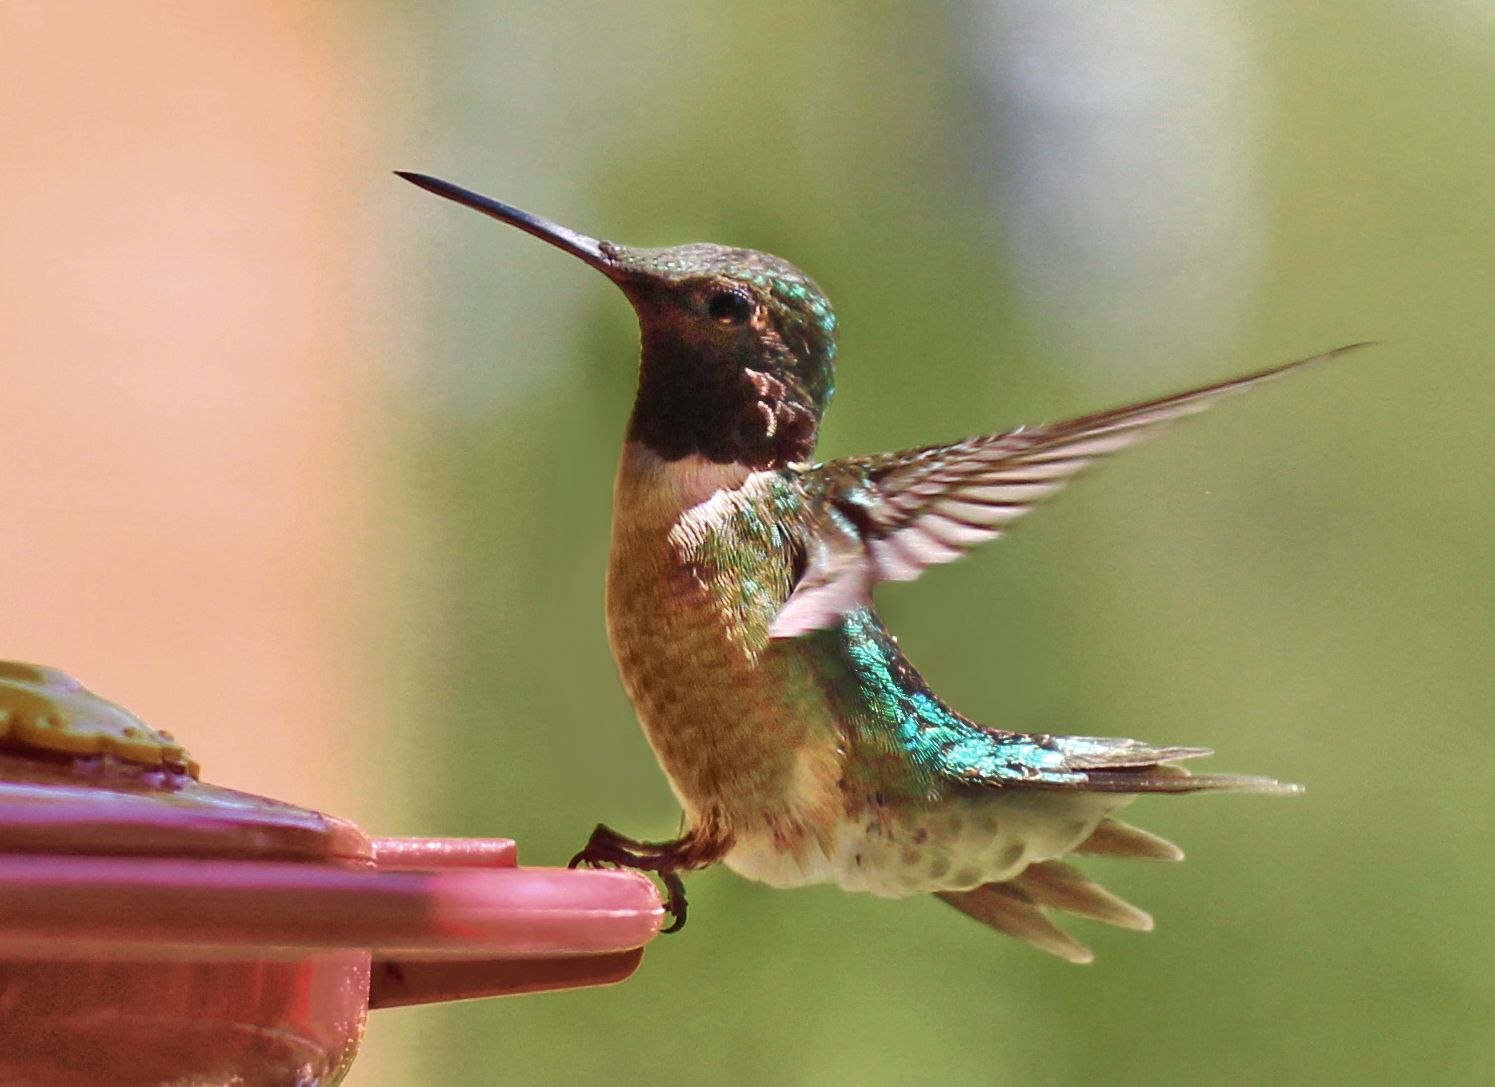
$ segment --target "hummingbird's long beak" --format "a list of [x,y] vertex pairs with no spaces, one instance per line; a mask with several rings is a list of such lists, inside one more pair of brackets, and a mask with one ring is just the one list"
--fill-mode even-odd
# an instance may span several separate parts
[[577,257],[615,280],[619,280],[623,270],[618,260],[619,247],[583,234],[443,180],[415,172],[395,171],[396,175],[428,191],[515,227],[543,240]]

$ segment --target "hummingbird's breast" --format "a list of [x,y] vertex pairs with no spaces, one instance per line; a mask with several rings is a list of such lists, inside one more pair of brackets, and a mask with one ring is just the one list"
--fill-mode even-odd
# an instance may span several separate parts
[[622,681],[662,767],[691,823],[723,827],[739,842],[762,843],[798,870],[794,881],[821,876],[842,812],[840,793],[844,755],[837,724],[803,641],[770,642],[767,628],[791,589],[794,558],[791,526],[800,513],[794,483],[779,473],[718,464],[694,456],[667,462],[636,442],[626,445],[617,478],[607,590],[608,633]]

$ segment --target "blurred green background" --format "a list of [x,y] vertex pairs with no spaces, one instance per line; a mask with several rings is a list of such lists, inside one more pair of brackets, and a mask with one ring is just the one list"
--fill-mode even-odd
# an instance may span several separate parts
[[612,287],[562,254],[389,178],[390,168],[430,171],[596,235],[648,246],[709,239],[779,252],[817,278],[842,316],[839,392],[822,438],[824,456],[888,449],[1061,417],[1370,338],[1382,345],[1254,394],[1107,465],[995,546],[878,599],[911,656],[954,705],[993,725],[1213,746],[1219,770],[1268,773],[1307,784],[1299,800],[1201,797],[1139,801],[1130,817],[1188,850],[1185,866],[1087,861],[1103,883],[1156,915],[1148,936],[1074,923],[1099,960],[1078,969],[993,934],[934,901],[887,902],[822,888],[779,893],[716,870],[692,878],[690,928],[653,946],[638,977],[615,989],[377,1015],[353,1083],[1065,1084],[1488,1083],[1495,1063],[1495,878],[1489,856],[1495,771],[1491,423],[1495,400],[1495,15],[1482,3],[975,2],[926,5],[440,3],[275,10],[346,73],[361,112],[337,245],[356,249],[358,472],[373,510],[355,531],[369,557],[345,631],[350,673],[374,693],[372,799],[356,815],[380,832],[516,836],[529,863],[562,863],[599,819],[644,838],[669,835],[679,814],[614,678],[600,606],[613,468],[635,376],[632,312]]

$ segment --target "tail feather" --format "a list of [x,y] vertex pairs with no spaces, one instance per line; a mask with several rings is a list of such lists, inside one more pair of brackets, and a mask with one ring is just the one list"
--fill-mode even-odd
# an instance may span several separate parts
[[1160,747],[1125,738],[1073,736],[1054,736],[1050,741],[1065,757],[1064,769],[1080,776],[1080,780],[1067,783],[1067,787],[1099,792],[1144,793],[1183,793],[1205,791],[1222,791],[1273,794],[1291,794],[1303,791],[1301,787],[1264,776],[1220,774],[1193,774],[1176,762],[1203,757],[1213,754],[1209,748],[1176,746]]
[[1117,770],[1150,768],[1160,764],[1210,756],[1214,751],[1203,747],[1179,746],[1160,747],[1132,739],[1116,737],[1068,736],[1061,735],[1050,737],[1051,744],[1065,756],[1065,769],[1084,770]]
[[1101,821],[1089,837],[1072,850],[1075,854],[1112,856],[1163,861],[1183,861],[1184,852],[1171,841],[1114,818],[1106,818]]
[[1052,860],[1032,864],[1010,882],[1035,903],[1119,927],[1140,931],[1150,931],[1155,923],[1150,915],[1089,880],[1081,871],[1061,861]]
[[1056,910],[1137,931],[1152,930],[1153,917],[1086,878],[1080,871],[1061,861],[1034,862],[1010,881],[988,883],[968,890],[935,892],[938,897],[968,916],[1000,932],[1022,939],[1039,949],[1078,964],[1093,962],[1093,952],[1057,926],[1044,911]]
[[1192,774],[1180,767],[1163,764],[1131,770],[1086,770],[1084,783],[1075,787],[1086,791],[1143,794],[1159,793],[1174,794],[1197,792],[1230,792],[1275,795],[1293,795],[1303,792],[1302,786],[1262,776],[1219,774]]
[[998,931],[1024,940],[1042,950],[1077,964],[1086,964],[1094,960],[1093,952],[1053,924],[1025,893],[1009,883],[990,883],[969,890],[936,892],[938,897],[974,919]]

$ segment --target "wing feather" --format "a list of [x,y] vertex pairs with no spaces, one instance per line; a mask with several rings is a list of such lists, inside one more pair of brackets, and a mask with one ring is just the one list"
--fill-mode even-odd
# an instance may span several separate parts
[[803,482],[811,498],[806,569],[770,628],[773,638],[791,637],[831,625],[850,608],[868,603],[876,581],[913,581],[930,565],[954,561],[973,545],[994,539],[1098,459],[1138,443],[1174,421],[1200,413],[1224,399],[1272,379],[1364,346],[1356,343],[1320,355],[1179,393],[1059,422],[874,457],[837,460],[808,469]]

